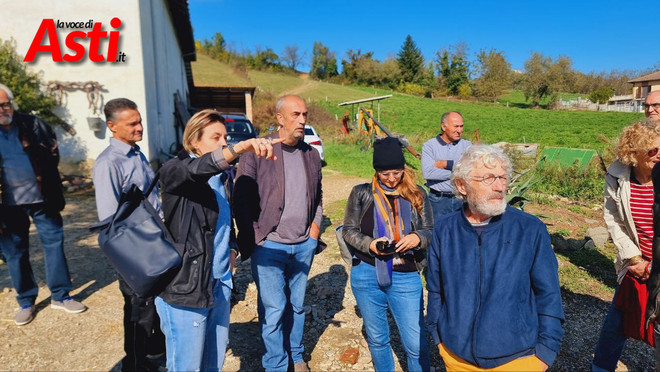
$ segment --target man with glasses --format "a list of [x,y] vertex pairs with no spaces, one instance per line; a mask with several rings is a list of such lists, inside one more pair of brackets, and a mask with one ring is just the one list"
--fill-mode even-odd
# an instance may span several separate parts
[[544,371],[552,364],[557,356],[563,334],[562,324],[564,320],[557,269],[557,262],[546,227],[538,218],[507,205],[506,192],[512,169],[511,162],[501,150],[492,146],[476,145],[468,148],[455,166],[451,181],[455,187],[457,197],[466,202],[465,208],[440,217],[434,228],[434,234],[428,254],[428,310],[427,319],[432,336],[448,371],[475,371],[499,367],[499,370]]
[[660,91],[653,91],[648,94],[645,100],[644,106],[645,110],[645,116],[650,119],[659,123],[660,119]]
[[464,129],[463,117],[459,112],[451,111],[443,114],[441,118],[441,127],[442,133],[436,137],[426,142],[423,146],[421,161],[423,175],[430,192],[429,197],[432,207],[435,221],[441,216],[459,208],[462,204],[455,196],[450,180],[454,164],[468,147],[472,145],[471,141],[460,139]]
[[29,237],[30,217],[35,225],[42,244],[47,284],[51,293],[51,308],[62,310],[72,313],[79,313],[87,310],[83,304],[71,298],[70,293],[72,285],[63,246],[63,222],[60,212],[65,206],[62,184],[58,169],[59,157],[58,143],[55,134],[50,126],[39,117],[15,112],[18,107],[14,101],[13,92],[6,86],[0,83],[0,192],[1,196],[0,213],[0,245],[5,257],[20,308],[13,319],[16,325],[26,325],[34,319],[35,305],[38,289],[29,259]]

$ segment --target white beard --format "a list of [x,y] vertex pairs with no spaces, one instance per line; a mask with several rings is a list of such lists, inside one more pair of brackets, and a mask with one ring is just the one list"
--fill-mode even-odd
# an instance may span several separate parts
[[[482,198],[475,200],[468,198],[467,202],[470,210],[479,214],[491,217],[503,214],[506,208],[507,204],[506,199],[506,195],[501,195],[498,193],[492,193],[484,198]],[[501,201],[495,202],[488,200],[494,196],[502,196]]]
[[9,125],[11,124],[13,115],[11,114],[0,114],[0,125],[4,126]]

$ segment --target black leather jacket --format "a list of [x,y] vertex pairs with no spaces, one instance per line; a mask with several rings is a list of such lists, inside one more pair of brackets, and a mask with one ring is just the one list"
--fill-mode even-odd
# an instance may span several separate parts
[[[218,215],[218,206],[215,194],[207,182],[210,177],[230,168],[229,164],[225,161],[221,151],[215,151],[196,158],[192,158],[183,150],[177,157],[166,162],[160,170],[160,188],[162,195],[162,207],[168,228],[182,257],[182,267],[160,295],[168,304],[199,308],[213,307],[213,284],[212,275],[213,245]],[[231,191],[231,179],[224,183],[229,199]],[[232,228],[232,239],[234,233]]]
[[[370,183],[367,183],[358,185],[353,188],[346,205],[344,218],[343,237],[348,246],[348,250],[356,249],[366,254],[372,254],[369,249],[369,245],[374,239],[373,237],[363,234],[360,229],[362,219],[367,209],[374,201]],[[431,205],[424,189],[418,186],[424,195],[424,202],[420,215],[414,207],[412,209],[412,223],[413,227],[412,232],[418,235],[420,239],[420,246],[415,249],[426,250],[430,244],[433,233],[433,214]],[[418,267],[425,266],[424,262],[418,262]]]
[[[660,320],[660,192],[655,191],[654,194],[654,202],[652,207],[653,215],[653,226],[654,236],[652,246],[652,267],[650,276],[646,283],[649,294],[645,315],[646,321],[646,329],[653,322]],[[660,162],[653,167],[652,176],[654,190],[660,190]]]

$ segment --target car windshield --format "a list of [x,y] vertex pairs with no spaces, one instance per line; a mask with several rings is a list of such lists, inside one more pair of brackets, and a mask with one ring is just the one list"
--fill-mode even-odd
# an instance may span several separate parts
[[305,130],[305,135],[314,135],[314,131],[310,128],[306,127]]
[[226,123],[226,128],[228,133],[237,134],[251,134],[253,133],[252,126],[250,125],[245,121],[239,121],[233,120],[235,121],[230,121]]

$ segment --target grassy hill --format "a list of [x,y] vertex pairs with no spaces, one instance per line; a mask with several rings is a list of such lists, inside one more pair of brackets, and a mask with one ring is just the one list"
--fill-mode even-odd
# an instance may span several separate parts
[[[473,131],[478,129],[482,142],[493,143],[502,141],[518,143],[538,143],[542,146],[557,146],[603,150],[609,145],[599,140],[600,135],[610,139],[617,137],[623,127],[644,117],[641,113],[594,112],[584,111],[553,111],[542,109],[520,108],[526,106],[522,94],[515,91],[505,96],[501,103],[463,102],[445,99],[430,99],[394,93],[393,97],[381,102],[381,122],[392,131],[406,136],[420,153],[424,142],[439,133],[439,120],[442,113],[451,110],[461,111],[465,119],[465,137],[471,140]],[[192,64],[195,81],[197,85],[252,85],[263,91],[269,91],[276,95],[288,93],[297,94],[319,106],[336,117],[342,118],[346,108],[336,106],[341,102],[393,93],[388,90],[340,85],[300,78],[293,75],[249,70],[246,77],[238,76],[232,68],[202,55],[198,55],[198,61]],[[326,159],[328,166],[348,174],[369,176],[371,172],[371,157],[359,150],[361,146],[357,140],[338,138],[340,121],[336,121],[336,128],[320,128],[326,148]],[[410,156],[411,166],[418,167],[420,162]],[[366,104],[365,108],[370,108],[372,104]],[[312,116],[311,124],[316,123]]]

